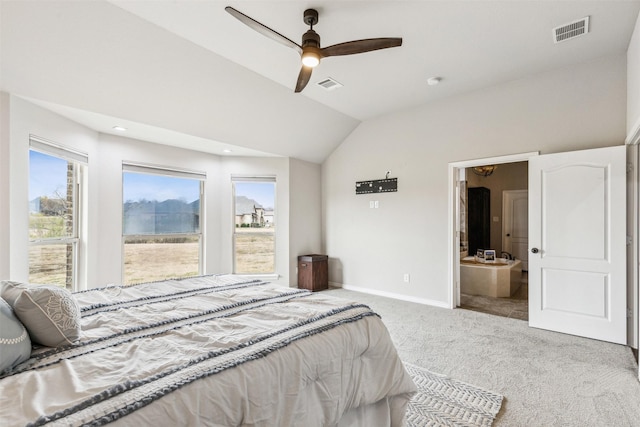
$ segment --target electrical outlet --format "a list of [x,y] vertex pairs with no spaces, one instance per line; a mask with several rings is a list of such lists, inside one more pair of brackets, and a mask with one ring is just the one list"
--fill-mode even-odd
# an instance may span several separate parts
[[374,203],[374,206],[376,209],[379,208],[379,201],[376,200]]
[[374,201],[370,201],[369,204],[369,208],[374,208],[375,206]]
[[409,283],[410,281],[410,275],[409,273],[405,273],[403,279],[405,283]]

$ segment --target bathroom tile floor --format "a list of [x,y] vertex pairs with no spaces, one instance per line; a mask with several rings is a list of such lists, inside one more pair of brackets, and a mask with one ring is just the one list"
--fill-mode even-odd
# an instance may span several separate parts
[[460,308],[475,311],[482,312],[499,316],[528,321],[528,280],[527,273],[523,271],[523,276],[520,288],[509,298],[499,298],[461,294]]

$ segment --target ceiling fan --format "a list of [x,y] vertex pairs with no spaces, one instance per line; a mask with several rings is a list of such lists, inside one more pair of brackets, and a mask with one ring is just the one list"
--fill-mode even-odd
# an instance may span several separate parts
[[376,38],[351,41],[337,44],[323,48],[320,47],[320,37],[312,28],[318,21],[318,12],[313,9],[306,9],[303,15],[303,22],[311,28],[303,34],[301,46],[286,37],[228,5],[225,10],[246,25],[267,37],[293,49],[301,55],[302,67],[297,80],[295,91],[297,93],[302,91],[310,80],[313,67],[317,66],[322,58],[363,53],[375,50],[402,46],[402,38]]

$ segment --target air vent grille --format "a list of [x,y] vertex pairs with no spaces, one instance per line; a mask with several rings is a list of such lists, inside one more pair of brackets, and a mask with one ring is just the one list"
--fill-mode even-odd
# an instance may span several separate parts
[[583,35],[589,32],[589,17],[586,17],[579,20],[554,28],[553,32],[554,34],[554,43],[558,43]]
[[326,90],[334,90],[338,88],[343,87],[343,85],[335,80],[329,77],[317,83],[317,85],[321,86],[322,87]]

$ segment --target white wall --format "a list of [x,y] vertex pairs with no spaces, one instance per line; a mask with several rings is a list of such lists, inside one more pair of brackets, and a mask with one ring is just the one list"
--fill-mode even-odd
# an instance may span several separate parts
[[297,259],[299,255],[322,253],[321,222],[322,207],[321,202],[321,169],[320,165],[290,158],[290,233],[289,237],[290,269],[289,273],[291,286],[297,286]]
[[284,158],[230,157],[222,157],[217,181],[221,187],[220,192],[219,209],[220,213],[219,218],[221,247],[220,252],[220,265],[224,272],[232,272],[233,261],[232,242],[234,228],[232,187],[231,180],[232,175],[257,176],[276,176],[276,183],[275,218],[276,228],[276,252],[275,259],[277,279],[270,281],[284,285],[289,285],[290,276],[289,259],[289,243],[290,233],[289,229],[290,207],[289,194],[290,190],[289,171],[289,160]]
[[10,123],[9,119],[10,115],[10,96],[6,93],[0,91],[0,278],[9,277],[10,265],[10,235],[9,231],[10,217],[10,204],[9,202],[10,192]]
[[[640,144],[640,13],[637,18],[634,30],[627,52],[627,134],[626,143],[631,144]],[[628,295],[633,302],[634,312],[633,321],[636,326],[635,333],[630,341],[636,350],[640,341],[640,315],[637,310],[640,305],[638,283],[640,272],[638,268],[640,261],[637,256],[640,251],[640,242],[638,242],[638,212],[640,196],[639,192],[640,186],[638,179],[640,175],[637,170],[638,164],[638,155],[637,146],[630,150],[635,160],[635,170],[630,175],[634,177],[634,181],[628,183],[628,188],[632,193],[628,192],[628,200],[633,203],[628,209],[628,213],[632,215],[629,235],[633,236],[636,240],[635,250],[629,260],[628,277],[635,286],[631,289]]]
[[640,15],[639,13],[634,30],[627,52],[627,143],[640,143]]
[[90,217],[90,221],[96,221],[100,224],[99,231],[96,237],[99,244],[99,262],[96,267],[96,278],[102,285],[110,283],[122,283],[122,161],[149,164],[197,171],[206,173],[204,204],[201,205],[207,214],[203,216],[203,227],[206,231],[204,246],[208,248],[203,265],[206,273],[218,273],[222,271],[219,260],[220,246],[220,225],[219,210],[221,189],[217,182],[220,165],[218,156],[106,134],[99,134],[98,161],[89,167],[97,167],[97,191],[100,196],[98,213]]
[[[362,123],[322,165],[323,193],[323,222],[325,250],[333,261],[330,266],[330,281],[373,292],[388,293],[442,305],[448,304],[448,163],[458,161],[534,151],[549,153],[623,144],[625,138],[626,60],[625,55],[615,55],[577,66],[544,73]],[[388,169],[398,180],[398,192],[374,195],[355,195],[355,181],[383,178]],[[369,209],[369,200],[380,200],[380,209]],[[403,273],[411,273],[411,283],[403,283]]]
[[[319,163],[358,124],[357,120],[308,98],[294,93],[292,88],[288,88],[132,14],[116,5],[103,1],[0,1],[1,18],[2,60],[0,64],[2,90],[32,98],[115,117],[204,138],[263,151],[266,143],[271,153],[292,155]],[[300,144],[301,135],[312,144]],[[312,128],[324,130],[320,132],[308,132]]]
[[[3,195],[2,203],[9,203],[9,223],[0,224],[9,235],[9,271],[2,275],[18,281],[26,281],[28,277],[28,235],[29,202],[28,195],[29,173],[29,135],[34,135],[70,148],[79,150],[88,154],[89,158],[88,182],[90,186],[95,185],[97,177],[96,171],[98,134],[76,123],[40,108],[15,96],[9,96],[9,113],[8,122],[3,121],[3,127],[8,124],[9,128],[9,141],[2,141],[9,146],[9,195]],[[80,251],[88,255],[87,269],[80,272],[79,282],[84,283],[92,283],[95,279],[94,272],[99,261],[97,256],[98,250],[97,240],[91,238],[97,234],[98,226],[97,222],[88,224],[86,240],[80,243]],[[89,192],[87,214],[96,215],[98,211],[98,192]]]
[[[84,248],[88,266],[79,279],[81,287],[89,288],[122,282],[122,161],[137,162],[207,172],[203,210],[205,236],[204,273],[231,273],[233,264],[232,246],[233,216],[231,175],[276,176],[276,207],[277,211],[276,252],[277,283],[288,285],[295,268],[290,259],[290,197],[316,207],[317,217],[309,219],[308,228],[310,240],[301,235],[291,240],[294,250],[320,249],[312,244],[320,240],[319,165],[290,160],[300,181],[312,180],[311,186],[317,200],[304,194],[305,187],[299,186],[291,192],[289,185],[290,158],[278,158],[222,157],[113,135],[100,134],[15,96],[0,92],[0,101],[2,106],[0,140],[0,256],[0,278],[21,281],[28,281],[28,158],[30,134],[88,153],[89,160],[88,195],[88,226]],[[297,212],[306,210],[298,205]]]

